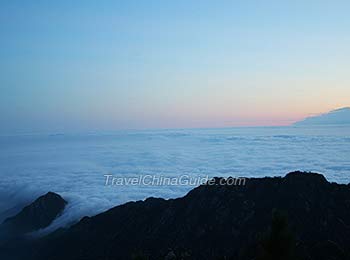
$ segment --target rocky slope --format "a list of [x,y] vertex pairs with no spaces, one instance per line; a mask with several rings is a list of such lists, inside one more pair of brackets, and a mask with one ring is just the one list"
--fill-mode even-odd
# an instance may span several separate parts
[[[246,179],[246,186],[214,185],[203,185],[192,190],[183,198],[169,200],[150,198],[143,201],[131,202],[116,207],[94,217],[86,217],[68,229],[61,229],[37,242],[30,253],[33,259],[149,259],[287,259],[313,259],[317,260],[350,259],[350,186],[330,183],[320,174],[295,172],[287,175],[283,178]],[[218,184],[221,179],[216,179]]]

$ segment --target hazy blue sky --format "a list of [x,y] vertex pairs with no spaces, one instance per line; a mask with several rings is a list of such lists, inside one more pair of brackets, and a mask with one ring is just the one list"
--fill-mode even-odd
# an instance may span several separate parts
[[1,132],[32,131],[70,131],[133,128],[211,127],[243,125],[272,125],[287,124],[311,114],[349,105],[350,95],[350,28],[350,1],[188,1],[2,1],[0,3],[0,118]]

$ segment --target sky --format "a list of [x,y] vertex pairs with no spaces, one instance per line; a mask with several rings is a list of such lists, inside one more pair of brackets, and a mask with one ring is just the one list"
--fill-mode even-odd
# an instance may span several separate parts
[[0,5],[0,133],[43,131],[77,131],[158,128],[183,128],[275,125],[287,125],[308,116],[350,105],[350,80],[349,75],[350,59],[350,1],[297,1],[192,1],[188,0],[168,1],[29,1],[1,0]]

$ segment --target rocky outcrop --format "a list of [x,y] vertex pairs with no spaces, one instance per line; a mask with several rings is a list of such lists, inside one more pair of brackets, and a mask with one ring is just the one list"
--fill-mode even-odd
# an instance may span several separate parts
[[61,214],[65,207],[67,203],[61,196],[57,194],[52,192],[48,192],[48,193],[38,198],[33,202],[29,205],[25,207],[16,215],[12,217],[6,219],[0,227],[0,230],[11,236],[16,236],[35,231],[46,227],[50,225],[55,218]]
[[[203,185],[192,190],[183,198],[166,200],[157,198],[149,198],[144,201],[130,202],[116,207],[93,217],[86,217],[76,224],[65,230],[60,230],[40,240],[32,253],[33,259],[133,259],[220,259],[313,259],[317,260],[342,259],[349,259],[350,251],[350,186],[330,183],[321,174],[295,172],[287,174],[284,178],[278,177],[273,178],[247,179],[245,186],[219,185],[220,178],[216,179],[216,185]],[[278,212],[286,218],[272,218]]]

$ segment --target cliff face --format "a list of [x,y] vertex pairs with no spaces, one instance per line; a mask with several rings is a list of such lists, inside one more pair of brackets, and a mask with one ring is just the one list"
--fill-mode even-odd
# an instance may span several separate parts
[[[287,230],[294,238],[286,240],[291,244],[288,249],[293,251],[289,256],[298,259],[349,259],[350,241],[350,186],[330,183],[320,174],[295,172],[279,178],[246,179],[246,186],[212,185],[214,186],[203,185],[192,190],[183,198],[169,200],[150,198],[143,201],[131,202],[116,207],[96,216],[83,218],[80,222],[65,230],[60,230],[38,241],[33,259],[129,259],[133,258],[150,259],[217,259],[221,257],[236,259],[281,259],[281,255],[274,252],[275,243],[282,243],[274,229]],[[276,225],[271,225],[273,212],[283,212],[287,221],[275,221]],[[264,258],[260,251],[271,251],[274,257]],[[269,231],[271,235],[267,243],[263,242]],[[283,248],[284,244],[276,246]]]
[[16,215],[12,217],[6,219],[1,226],[1,230],[5,230],[9,235],[14,236],[19,235],[38,230],[45,227],[49,226],[54,219],[62,212],[65,207],[67,203],[61,196],[57,194],[52,192],[48,192],[48,193],[38,198],[32,203],[24,208]]

